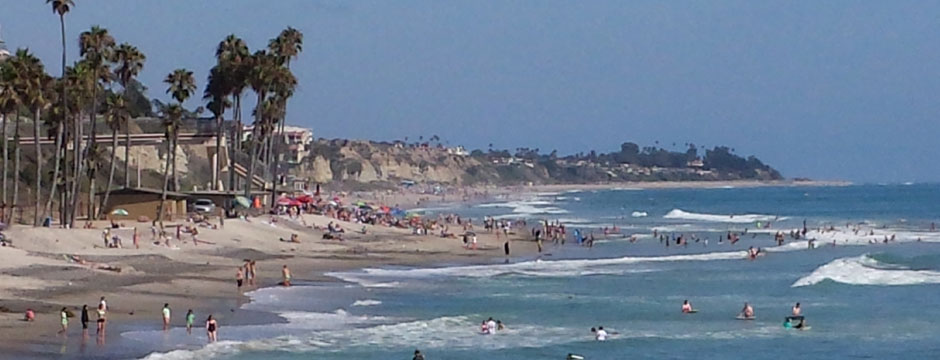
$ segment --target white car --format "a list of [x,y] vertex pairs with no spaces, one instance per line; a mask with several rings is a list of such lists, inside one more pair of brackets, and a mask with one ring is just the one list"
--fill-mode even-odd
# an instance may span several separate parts
[[215,212],[216,206],[212,200],[206,199],[197,199],[193,204],[193,211],[197,213],[204,213],[211,214]]

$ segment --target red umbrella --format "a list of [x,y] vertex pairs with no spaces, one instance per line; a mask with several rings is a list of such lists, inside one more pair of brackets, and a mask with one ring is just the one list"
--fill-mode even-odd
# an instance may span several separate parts
[[291,204],[293,200],[289,198],[285,197],[282,197],[278,199],[276,203],[278,205],[283,205],[287,206],[291,205]]
[[301,203],[310,203],[314,202],[314,198],[312,196],[308,195],[304,195],[299,197],[295,199]]

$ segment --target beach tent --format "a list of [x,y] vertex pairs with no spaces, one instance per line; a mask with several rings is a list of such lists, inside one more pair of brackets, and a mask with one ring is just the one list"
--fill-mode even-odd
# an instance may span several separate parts
[[128,216],[129,214],[127,210],[120,208],[119,209],[115,209],[110,212],[111,215]]

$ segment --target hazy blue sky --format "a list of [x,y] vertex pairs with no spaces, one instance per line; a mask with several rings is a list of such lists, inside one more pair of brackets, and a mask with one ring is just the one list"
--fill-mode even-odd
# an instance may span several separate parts
[[[288,108],[289,123],[314,128],[317,136],[386,139],[435,135],[472,148],[525,146],[568,153],[592,149],[613,150],[626,140],[645,145],[693,142],[702,145],[728,144],[742,154],[755,154],[789,176],[866,181],[940,181],[940,1],[533,1],[395,1],[99,0],[76,0],[78,6],[66,17],[70,62],[77,57],[77,35],[95,23],[108,28],[117,40],[135,43],[149,58],[141,78],[155,98],[166,98],[160,79],[177,66],[195,70],[201,91],[217,42],[232,32],[245,39],[254,51],[286,26],[296,27],[305,34],[304,54],[293,64],[301,85]],[[10,48],[28,47],[42,58],[52,73],[59,74],[59,21],[43,0],[0,0],[1,33]]]

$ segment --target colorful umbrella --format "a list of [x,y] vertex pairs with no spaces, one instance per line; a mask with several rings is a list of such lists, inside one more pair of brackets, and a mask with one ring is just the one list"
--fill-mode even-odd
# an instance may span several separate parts
[[250,208],[251,204],[251,201],[247,198],[243,196],[235,196],[235,204],[246,208]]
[[109,214],[113,215],[124,216],[128,216],[129,214],[127,210],[118,208],[120,209],[115,209]]

